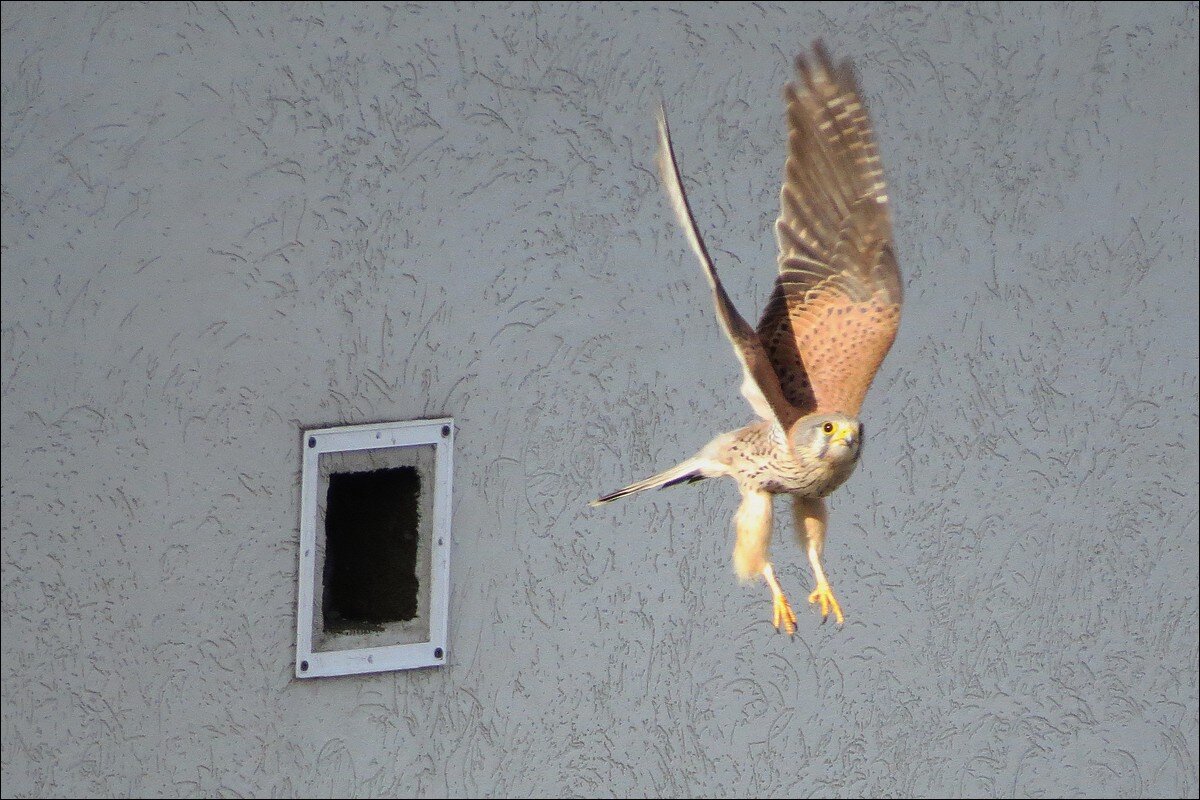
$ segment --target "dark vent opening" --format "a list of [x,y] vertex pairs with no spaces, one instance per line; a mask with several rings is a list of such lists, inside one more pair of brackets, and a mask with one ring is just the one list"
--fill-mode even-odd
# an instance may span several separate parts
[[416,572],[417,565],[420,477],[416,467],[406,466],[363,472],[330,474],[326,508],[326,541],[323,596],[324,630],[328,633],[348,633],[381,630],[383,624],[414,619],[417,613],[418,578]]

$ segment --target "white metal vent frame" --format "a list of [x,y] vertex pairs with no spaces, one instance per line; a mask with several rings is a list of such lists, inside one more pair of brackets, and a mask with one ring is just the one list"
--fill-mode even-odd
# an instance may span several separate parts
[[[448,619],[452,462],[454,427],[453,418],[442,418],[315,429],[304,431],[303,450],[295,676],[299,678],[324,677],[401,670],[442,665],[446,664]],[[429,609],[429,641],[339,650],[313,650],[313,613],[315,596],[324,579],[316,574],[317,517],[320,455],[330,453],[415,446],[432,445],[435,451],[433,513],[431,538]]]

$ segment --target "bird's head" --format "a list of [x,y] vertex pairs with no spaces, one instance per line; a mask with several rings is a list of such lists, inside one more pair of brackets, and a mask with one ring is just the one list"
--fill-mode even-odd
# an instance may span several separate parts
[[838,462],[854,461],[858,457],[862,444],[863,426],[858,420],[841,413],[810,414],[794,423],[789,434],[789,439],[795,455],[806,460],[814,458]]

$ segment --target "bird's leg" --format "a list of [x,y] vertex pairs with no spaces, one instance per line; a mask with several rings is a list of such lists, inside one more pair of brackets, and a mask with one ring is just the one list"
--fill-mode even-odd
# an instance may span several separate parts
[[770,493],[749,489],[742,489],[742,502],[735,517],[736,537],[733,556],[735,571],[742,580],[750,580],[759,575],[765,578],[773,594],[773,619],[775,627],[792,635],[796,628],[796,617],[783,594],[767,556],[772,527],[772,499]]
[[782,630],[790,636],[794,635],[796,628],[797,618],[781,589],[771,564],[767,562],[764,567],[762,573],[768,584],[773,594],[773,624],[777,630]]
[[823,499],[808,499],[796,497],[794,501],[793,509],[795,517],[797,535],[806,550],[817,584],[816,589],[809,595],[809,603],[820,605],[823,622],[832,611],[838,625],[844,624],[844,616],[828,582],[821,564],[821,558],[827,526],[827,510]]

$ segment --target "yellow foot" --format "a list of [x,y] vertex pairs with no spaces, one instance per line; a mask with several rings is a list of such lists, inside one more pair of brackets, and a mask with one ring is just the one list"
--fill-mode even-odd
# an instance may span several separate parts
[[780,631],[784,632],[790,636],[794,635],[796,628],[797,618],[790,605],[782,593],[774,594],[774,605],[773,620],[775,628]]
[[828,583],[820,582],[815,590],[809,595],[809,602],[813,604],[820,603],[822,616],[823,624],[832,610],[839,627],[845,622],[840,606],[834,596]]

